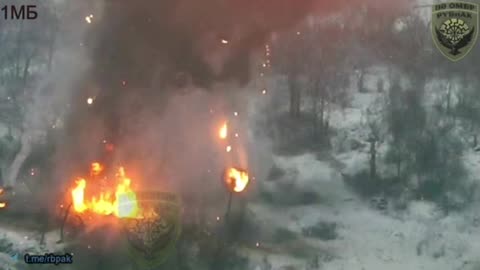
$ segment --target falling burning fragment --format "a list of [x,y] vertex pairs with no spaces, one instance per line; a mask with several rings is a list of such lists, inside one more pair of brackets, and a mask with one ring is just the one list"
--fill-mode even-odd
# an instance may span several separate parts
[[[7,202],[1,201],[0,204],[0,209],[6,208],[7,206]],[[0,197],[5,194],[6,190],[4,188],[0,188]]]
[[224,180],[226,185],[230,192],[240,193],[244,191],[247,187],[250,181],[248,172],[245,170],[240,169],[236,168],[228,168],[225,174],[225,178]]
[[220,139],[225,140],[223,139],[227,139],[228,135],[228,123],[226,122],[224,122],[220,128],[219,131],[219,135]]
[[127,176],[123,167],[119,167],[113,180],[105,176],[101,180],[104,170],[104,166],[97,162],[91,164],[90,179],[82,178],[77,178],[76,185],[71,192],[72,205],[74,211],[81,214],[89,212],[101,215],[112,215],[121,218],[143,218],[146,212],[141,212],[137,199],[136,194],[131,187],[131,179]]

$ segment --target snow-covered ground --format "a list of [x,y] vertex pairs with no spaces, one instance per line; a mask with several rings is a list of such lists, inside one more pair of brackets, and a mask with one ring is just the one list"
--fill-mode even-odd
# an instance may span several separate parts
[[[437,270],[473,270],[480,266],[480,214],[473,209],[464,213],[445,216],[432,204],[421,201],[411,202],[408,210],[400,215],[392,215],[373,209],[348,191],[338,176],[332,178],[332,171],[325,162],[316,160],[311,155],[292,159],[289,164],[296,164],[299,168],[299,178],[309,182],[313,189],[323,190],[330,195],[327,201],[315,205],[288,207],[271,207],[259,204],[251,206],[257,217],[266,224],[286,228],[302,236],[302,229],[312,226],[321,221],[337,223],[338,239],[327,241],[311,238],[304,238],[310,245],[316,248],[319,258],[327,251],[331,253],[329,261],[321,262],[321,269],[338,270],[362,269],[367,270],[395,270],[414,269]],[[296,259],[287,254],[266,254],[274,269],[288,269],[283,267],[292,266],[300,270],[306,269],[308,261]],[[264,254],[253,252],[258,265],[262,264]]]
[[[383,212],[373,208],[354,194],[343,184],[341,173],[355,173],[368,166],[368,131],[365,123],[365,112],[367,108],[375,108],[375,103],[382,94],[375,91],[375,84],[379,77],[369,77],[366,82],[367,93],[353,93],[350,106],[342,110],[333,110],[330,117],[332,126],[337,130],[337,136],[333,139],[334,153],[325,158],[314,155],[305,155],[293,157],[273,157],[275,165],[288,171],[284,178],[295,178],[296,189],[313,191],[319,194],[322,199],[318,203],[300,206],[270,206],[263,204],[249,205],[262,224],[275,228],[284,228],[296,233],[303,243],[309,246],[319,258],[319,267],[308,266],[311,259],[300,259],[285,251],[267,252],[260,242],[258,247],[249,249],[247,253],[254,262],[251,269],[260,270],[272,269],[277,270],[283,269],[310,270],[314,269],[331,270],[420,270],[480,270],[480,206],[475,202],[472,207],[460,213],[443,214],[435,205],[424,201],[411,201],[406,211],[400,213],[387,210]],[[303,236],[302,231],[320,222],[328,222],[337,224],[337,239],[325,240]],[[480,154],[469,149],[465,155],[465,164],[474,182],[480,166]],[[429,84],[427,88],[427,100],[434,101],[439,94],[439,86]],[[334,144],[344,145],[355,139],[361,145],[355,149],[337,149]],[[274,189],[271,183],[266,183],[266,189]],[[384,151],[380,142],[379,156]]]

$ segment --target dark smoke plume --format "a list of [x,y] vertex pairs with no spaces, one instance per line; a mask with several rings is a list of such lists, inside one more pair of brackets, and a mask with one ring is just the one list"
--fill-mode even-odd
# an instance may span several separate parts
[[[248,81],[249,55],[252,49],[262,45],[272,32],[293,25],[312,11],[314,0],[165,0],[161,1],[145,0],[130,1],[126,0],[108,0],[101,21],[92,32],[92,45],[96,77],[103,84],[110,85],[126,79],[133,86],[148,87],[155,76],[161,75],[163,80],[191,80],[195,85],[206,86],[215,81],[232,79],[241,82]],[[216,57],[220,58],[216,64],[212,64],[211,60]],[[228,41],[227,45],[222,40]]]
[[[293,26],[313,10],[315,0],[204,0],[200,1],[188,0],[105,0],[102,15],[94,18],[88,37],[85,43],[91,53],[92,68],[76,95],[67,129],[69,135],[67,145],[86,144],[93,146],[104,139],[117,143],[123,135],[126,126],[131,127],[143,119],[135,119],[135,114],[142,115],[139,111],[148,108],[150,115],[161,112],[172,90],[193,86],[208,89],[213,82],[234,82],[243,84],[249,81],[250,54],[253,50],[262,46],[272,32]],[[85,153],[86,149],[81,147],[72,155],[91,159]],[[95,106],[86,106],[84,101],[91,96],[95,96]]]
[[[139,130],[151,130],[152,126],[158,129],[150,131],[160,137],[169,132],[166,128],[160,128],[161,116],[172,93],[179,93],[177,89],[196,88],[209,89],[216,82],[235,82],[241,85],[249,81],[250,54],[256,49],[262,47],[272,34],[295,26],[310,14],[321,15],[337,11],[344,7],[363,4],[363,0],[354,1],[340,0],[335,2],[323,0],[121,0],[105,0],[102,14],[95,17],[85,44],[91,53],[92,69],[76,94],[70,117],[67,122],[67,136],[64,145],[74,146],[67,155],[78,159],[91,160],[97,146],[104,140],[117,145],[125,145],[125,141],[138,143],[125,155],[132,159],[140,152],[153,152],[151,145],[158,144],[154,135],[144,136]],[[87,106],[85,102],[90,95],[96,98],[93,106]],[[177,106],[199,106],[192,103],[181,103]],[[201,116],[195,115],[191,122],[195,124]],[[208,111],[208,104],[202,104]],[[203,143],[197,136],[198,144]],[[147,137],[152,140],[146,142]]]

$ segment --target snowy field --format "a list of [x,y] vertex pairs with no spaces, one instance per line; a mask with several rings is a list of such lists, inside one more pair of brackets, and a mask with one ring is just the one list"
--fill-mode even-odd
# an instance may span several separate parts
[[[335,222],[338,226],[338,239],[327,241],[305,238],[307,242],[318,249],[318,256],[323,259],[326,251],[330,253],[327,261],[322,262],[319,269],[338,270],[348,270],[352,269],[367,270],[381,270],[385,269],[394,270],[415,269],[438,270],[469,270],[480,269],[480,215],[473,209],[465,213],[442,216],[434,205],[421,201],[411,202],[408,210],[403,214],[398,216],[373,209],[350,193],[342,184],[338,183],[338,177],[331,181],[331,171],[327,169],[322,176],[320,169],[327,167],[325,163],[303,157],[301,165],[313,169],[300,176],[301,179],[311,179],[311,184],[316,183],[315,188],[329,187],[324,194],[332,194],[325,204],[286,208],[272,208],[261,205],[253,205],[254,213],[268,224],[279,224],[301,235],[302,229],[313,225],[321,221]],[[308,262],[276,254],[268,258],[274,269],[306,269]],[[258,265],[262,265],[263,254],[257,254]],[[312,178],[312,173],[316,173],[317,181]],[[297,159],[292,160],[292,164],[298,163]]]
[[[322,198],[321,202],[312,205],[288,207],[272,207],[261,204],[250,205],[257,217],[269,226],[285,228],[296,233],[303,242],[314,248],[318,259],[318,266],[311,266],[311,259],[301,259],[279,252],[267,252],[261,248],[247,250],[254,262],[251,269],[260,270],[271,269],[275,270],[286,269],[310,270],[314,269],[331,270],[421,270],[480,270],[480,209],[478,203],[474,203],[471,207],[463,212],[445,215],[433,204],[423,201],[412,201],[404,212],[399,213],[388,209],[384,211],[377,210],[351,192],[343,183],[341,173],[352,174],[368,166],[368,143],[363,144],[359,149],[342,151],[324,158],[313,155],[306,155],[294,157],[274,157],[275,164],[284,169],[295,172],[297,189],[316,192]],[[376,76],[371,76],[365,80],[368,93],[353,93],[351,104],[343,110],[333,110],[331,117],[331,123],[339,133],[332,143],[344,144],[353,139],[365,143],[368,133],[365,129],[365,112],[367,108],[375,110],[376,102],[383,94],[375,92]],[[337,224],[337,238],[332,240],[324,240],[303,236],[302,230],[320,222],[328,222]],[[467,151],[464,158],[472,180],[476,181],[480,166],[480,155],[473,151]],[[427,100],[432,101],[443,91],[431,83],[427,88]],[[384,150],[380,143],[378,151],[381,157]],[[386,74],[380,70],[378,74]]]

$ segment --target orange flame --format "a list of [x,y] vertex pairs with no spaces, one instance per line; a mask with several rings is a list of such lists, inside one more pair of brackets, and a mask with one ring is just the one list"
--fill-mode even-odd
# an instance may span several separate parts
[[[131,179],[126,176],[124,168],[120,167],[116,173],[117,184],[115,188],[103,188],[98,194],[90,196],[86,196],[87,184],[87,180],[83,178],[79,178],[76,182],[76,187],[73,188],[71,192],[73,210],[79,213],[90,212],[102,215],[113,215],[120,218],[139,218],[139,207],[136,194],[131,188]],[[99,163],[93,163],[91,167],[91,176],[97,176],[102,172],[104,167]]]
[[223,140],[227,138],[228,136],[228,126],[227,122],[223,122],[225,123],[220,127],[219,134],[220,139],[224,139]]
[[225,177],[225,181],[228,187],[230,187],[233,192],[239,193],[244,191],[248,185],[249,183],[249,176],[247,171],[235,168],[229,168],[226,173]]

